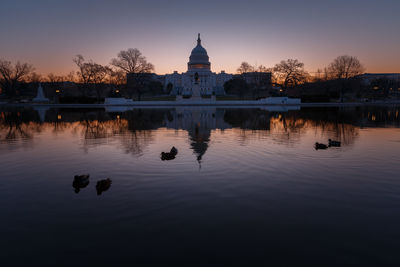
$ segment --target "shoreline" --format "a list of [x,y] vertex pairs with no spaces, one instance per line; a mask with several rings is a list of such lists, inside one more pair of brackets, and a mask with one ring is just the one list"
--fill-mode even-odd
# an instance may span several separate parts
[[396,105],[400,105],[400,101],[376,102],[355,102],[339,103],[325,102],[311,103],[289,104],[277,104],[255,103],[249,103],[249,101],[221,101],[221,103],[209,102],[203,103],[193,102],[195,103],[186,102],[178,103],[170,101],[143,101],[142,103],[126,104],[67,104],[33,103],[1,103],[0,101],[0,106],[15,107],[36,107],[59,108],[96,108],[119,107],[135,108],[146,107],[176,107],[184,106],[188,107],[193,106],[201,106],[224,107],[242,107],[250,108],[265,107],[269,106],[276,107],[282,106],[283,107],[330,107],[365,106],[369,106]]

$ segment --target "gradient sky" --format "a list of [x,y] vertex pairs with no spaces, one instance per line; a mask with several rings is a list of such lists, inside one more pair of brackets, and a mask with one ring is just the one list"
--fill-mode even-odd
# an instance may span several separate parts
[[101,64],[107,64],[121,49],[138,48],[155,67],[157,73],[162,74],[174,71],[186,71],[188,58],[192,49],[195,45],[198,31],[202,36],[202,44],[208,50],[213,71],[235,72],[242,61],[247,61],[251,64],[262,64],[270,68],[283,59],[296,58],[305,63],[306,69],[312,72],[327,65],[337,56],[345,54],[357,56],[365,66],[367,72],[400,72],[400,0],[352,0],[318,1],[314,0],[244,1],[173,0],[165,1],[157,0],[153,1],[103,0],[92,1],[58,0],[2,0],[0,4],[0,58],[25,61],[33,64],[39,73],[51,73],[64,74],[76,69],[71,59],[78,53]]

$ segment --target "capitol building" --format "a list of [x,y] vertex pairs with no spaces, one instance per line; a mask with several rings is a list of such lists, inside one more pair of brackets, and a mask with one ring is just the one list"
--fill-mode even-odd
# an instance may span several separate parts
[[189,59],[187,71],[181,74],[176,71],[171,74],[166,74],[164,79],[164,88],[171,87],[171,94],[175,95],[192,96],[197,94],[204,95],[220,95],[224,94],[223,84],[234,76],[232,74],[228,74],[223,71],[217,74],[217,73],[211,71],[211,64],[206,50],[201,43],[200,34],[198,34],[197,45],[192,50]]
[[[197,44],[192,50],[187,65],[187,71],[182,73],[175,71],[171,74],[159,75],[155,73],[140,73],[141,86],[154,82],[158,82],[163,89],[163,92],[171,95],[180,96],[176,99],[189,98],[193,100],[204,98],[209,98],[206,96],[210,96],[226,95],[224,88],[224,84],[228,81],[234,79],[243,79],[248,85],[256,86],[261,90],[265,91],[271,88],[271,72],[248,72],[240,74],[229,74],[224,71],[217,73],[211,71],[211,65],[207,51],[202,45],[202,41],[198,33]],[[133,89],[137,84],[137,80],[138,74],[134,73],[127,73],[127,87]]]

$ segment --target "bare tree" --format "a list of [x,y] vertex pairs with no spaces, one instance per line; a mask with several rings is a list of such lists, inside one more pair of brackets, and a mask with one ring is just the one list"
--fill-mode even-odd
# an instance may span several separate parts
[[43,81],[44,81],[44,79],[42,75],[35,72],[33,72],[27,77],[26,81],[32,83],[39,83]]
[[128,48],[130,49],[120,51],[117,56],[117,58],[113,58],[110,64],[115,67],[119,70],[125,72],[125,79],[127,74],[130,74],[129,83],[126,87],[128,96],[132,97],[135,92],[140,100],[144,85],[143,84],[143,73],[150,73],[154,71],[154,65],[148,62],[139,50],[135,48]]
[[96,92],[97,98],[99,101],[101,97],[101,93],[104,91],[105,87],[105,83],[108,79],[109,76],[111,72],[111,69],[107,66],[103,66],[99,64],[95,63],[90,63],[90,68],[93,74],[92,76],[93,78],[93,86]]
[[87,63],[85,63],[85,60],[83,56],[79,54],[73,59],[73,61],[77,66],[80,69],[76,72],[77,76],[77,80],[78,84],[77,87],[83,96],[86,96],[89,89],[89,84],[91,80],[90,73],[88,69]]
[[355,76],[362,74],[364,70],[364,68],[360,61],[355,57],[351,56],[345,55],[344,56],[340,56],[335,59],[334,60],[328,67],[328,72],[333,79],[348,79]]
[[256,71],[261,72],[271,72],[268,70],[270,69],[262,65],[259,65],[256,69]]
[[27,63],[22,63],[18,61],[14,66],[10,61],[0,59],[0,84],[2,91],[6,93],[9,96],[14,96],[17,90],[18,84],[28,77],[30,73],[34,70],[33,66]]
[[122,90],[126,85],[126,74],[124,71],[120,70],[114,70],[110,69],[109,79],[109,83],[115,88],[115,92],[118,96],[119,95]]
[[59,76],[52,73],[49,73],[47,76],[47,81],[51,83],[58,83],[63,82],[65,81],[65,77],[63,76]]
[[106,81],[109,74],[112,70],[107,66],[103,66],[90,60],[86,62],[82,55],[77,55],[73,60],[79,69],[77,73],[79,78],[79,82],[81,83],[78,87],[83,95],[87,95],[88,91],[92,88],[96,91],[97,98],[100,99],[101,95],[102,88],[102,84]]
[[123,71],[119,70],[111,70],[109,78],[109,80],[111,84],[120,85],[125,83],[126,81],[126,75]]
[[242,62],[238,69],[237,68],[237,73],[241,74],[249,72],[253,72],[255,71],[255,67],[251,66],[248,62]]
[[79,54],[73,59],[73,62],[77,65],[79,69],[77,72],[79,82],[83,83],[84,84],[88,84],[91,82],[92,78],[91,76],[92,72],[91,72],[89,67],[89,63],[85,62],[85,60],[83,56]]
[[281,61],[278,65],[277,63],[274,68],[275,75],[277,75],[278,81],[282,83],[283,88],[286,88],[291,86],[295,86],[302,83],[306,81],[308,74],[304,69],[304,63],[300,62],[296,59],[289,59],[285,61]]
[[74,82],[76,81],[76,76],[74,71],[72,71],[68,73],[65,77],[65,81]]
[[346,92],[352,91],[353,89],[350,78],[354,77],[363,73],[364,69],[363,65],[361,63],[357,58],[352,56],[345,55],[337,57],[328,67],[327,72],[329,76],[329,79],[333,79],[338,81],[337,89],[341,90],[340,91],[340,99],[343,103]]
[[117,58],[113,58],[111,61],[111,65],[112,65],[125,72],[126,73],[149,73],[153,71],[154,71],[154,65],[148,62],[147,61],[146,59],[138,49],[134,48],[128,48],[130,49],[120,51],[117,56]]

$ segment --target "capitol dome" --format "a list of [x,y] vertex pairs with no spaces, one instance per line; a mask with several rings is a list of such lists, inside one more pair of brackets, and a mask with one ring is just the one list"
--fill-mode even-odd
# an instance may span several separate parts
[[206,49],[202,47],[201,43],[200,34],[198,34],[197,45],[192,51],[190,57],[189,56],[188,68],[189,72],[191,70],[210,70],[210,64],[208,55]]

